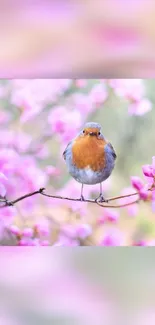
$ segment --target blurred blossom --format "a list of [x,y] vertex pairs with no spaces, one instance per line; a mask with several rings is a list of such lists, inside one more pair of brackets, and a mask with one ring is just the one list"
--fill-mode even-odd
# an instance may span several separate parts
[[47,220],[45,220],[39,223],[35,224],[34,229],[35,229],[35,233],[40,236],[48,236],[49,234],[49,224]]
[[87,80],[85,79],[79,79],[75,80],[75,85],[80,88],[83,88],[87,86]]
[[128,100],[137,102],[141,100],[143,97],[145,93],[144,81],[141,79],[114,79],[109,81],[109,83],[112,88],[114,88],[115,93],[120,96],[123,97],[127,98]]
[[114,90],[116,94],[122,97],[125,97],[130,103],[129,108],[128,106],[128,111],[130,115],[139,115],[137,116],[143,115],[148,112],[152,109],[152,105],[150,101],[146,98],[145,97],[145,92],[144,81],[141,79],[135,79],[134,81],[131,79],[125,79],[119,80],[115,79],[117,80],[110,80],[109,84]]
[[27,238],[31,238],[33,236],[33,232],[32,228],[25,228],[22,232],[22,236]]
[[88,114],[91,114],[89,113],[93,112],[94,108],[91,97],[83,94],[81,93],[77,93],[76,95],[75,93],[74,100],[74,105],[77,110],[80,111],[81,114],[86,118]]
[[20,236],[21,234],[21,230],[19,229],[20,228],[15,225],[11,225],[9,228],[10,232],[14,235],[16,236]]
[[105,209],[104,215],[107,221],[113,222],[117,222],[119,217],[119,212],[111,209],[112,210],[108,209]]
[[96,105],[97,106],[102,104],[107,99],[108,95],[105,85],[102,83],[100,84],[98,84],[94,86],[90,94],[90,97],[92,101],[92,103]]
[[111,222],[111,223],[115,222],[114,223],[118,221],[119,217],[119,213],[118,211],[106,208],[102,214],[98,219],[98,224],[102,225],[103,224],[107,222]]
[[77,240],[73,238],[73,239],[69,237],[68,238],[65,234],[65,237],[62,233],[62,235],[60,235],[58,241],[57,240],[53,246],[56,247],[54,246],[58,247],[56,246],[60,247],[58,246],[63,247],[65,246],[70,247],[76,247],[80,246],[80,244],[79,240]]
[[55,176],[56,177],[61,175],[61,171],[57,168],[53,166],[47,166],[46,169],[46,173],[50,176]]
[[143,99],[143,100],[137,103],[131,104],[129,107],[129,114],[134,115],[142,115],[148,112],[152,109],[152,106],[150,101],[146,99]]
[[24,122],[31,118],[35,115],[40,113],[40,112],[46,104],[50,101],[52,101],[50,102],[56,101],[58,95],[64,94],[62,93],[70,86],[71,80],[67,79],[56,80],[54,79],[36,79],[32,80],[13,80],[12,82],[13,90],[12,95],[11,102],[15,105],[20,109],[22,114],[21,117],[21,121]]
[[100,243],[101,246],[122,246],[123,244],[123,237],[121,233],[121,232],[116,229],[112,229],[108,231],[107,232],[103,237],[102,241]]
[[[155,32],[154,23],[155,5],[153,0],[145,0],[125,2],[121,0],[95,0],[79,1],[75,0],[57,1],[39,0],[23,2],[19,1],[8,0],[1,3],[1,24],[0,33],[1,41],[0,64],[1,77],[6,78],[21,78],[24,76],[28,78],[39,76],[44,78],[53,76],[56,77],[71,75],[78,78],[77,84],[83,85],[79,80],[84,75],[99,75],[125,77],[129,75],[134,78],[143,76],[150,78],[154,76],[155,72],[154,47],[155,49]],[[22,117],[23,121],[30,118],[32,112],[25,112]],[[24,107],[28,107],[33,102],[28,98],[24,103]],[[35,105],[34,110],[34,115],[41,109],[40,105]],[[35,36],[39,34],[39,39]]]
[[56,107],[53,111],[52,109],[48,119],[53,134],[54,133],[60,135],[65,142],[66,142],[72,139],[77,133],[77,131],[81,124],[81,117],[80,113],[76,110],[70,110],[70,112],[67,111],[65,107]]
[[90,225],[86,224],[82,224],[78,226],[77,226],[76,230],[76,234],[77,238],[84,239],[88,237],[92,234],[92,229]]
[[142,240],[138,241],[137,241],[133,243],[133,246],[147,246],[147,245],[146,241]]

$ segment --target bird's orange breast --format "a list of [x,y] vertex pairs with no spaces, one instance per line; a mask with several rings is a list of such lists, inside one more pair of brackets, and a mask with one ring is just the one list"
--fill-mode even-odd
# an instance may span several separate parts
[[77,168],[82,169],[89,167],[90,168],[94,171],[99,171],[105,168],[106,159],[105,158],[105,153],[104,148],[107,143],[106,141],[102,139],[98,139],[97,137],[92,137],[89,136],[85,137],[80,137],[76,139],[72,147],[72,152],[73,162],[76,166]]

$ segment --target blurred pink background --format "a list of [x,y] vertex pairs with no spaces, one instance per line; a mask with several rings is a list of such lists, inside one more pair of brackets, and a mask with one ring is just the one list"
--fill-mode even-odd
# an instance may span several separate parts
[[37,0],[23,2],[15,0],[3,0],[0,4],[0,37],[1,41],[0,62],[0,78],[25,77],[50,77],[48,76],[61,77],[69,76],[76,77],[82,76],[129,77],[154,77],[155,73],[155,60],[154,56],[155,44],[155,27],[154,23],[155,9],[155,4],[154,0],[139,0],[135,1],[111,0],[59,0],[45,1]]
[[[139,187],[144,190],[144,186],[150,186],[155,174],[154,129],[155,121],[155,80],[131,79],[12,79],[0,79],[0,245],[32,245],[73,246],[94,246],[155,245],[155,193],[150,201],[121,208],[117,208],[117,204],[125,204],[133,202],[132,197],[116,201],[113,210],[110,204],[104,208],[92,203],[62,200],[36,195],[25,199],[10,207],[4,206],[5,196],[9,201],[42,188],[47,188],[44,193],[77,199],[80,197],[81,184],[75,181],[68,172],[62,155],[67,145],[83,128],[86,122],[94,121],[101,124],[103,133],[107,140],[111,142],[117,153],[117,159],[115,168],[112,174],[103,184],[103,194],[105,198],[134,193]],[[99,193],[99,184],[91,186],[84,185],[84,199],[96,199]],[[148,172],[149,164],[154,171],[147,179],[143,171]]]
[[83,325],[87,324],[94,325],[119,325],[123,324],[132,325],[154,325],[155,321],[155,317],[154,300],[155,296],[154,285],[155,269],[153,248],[148,251],[136,249],[129,250],[127,255],[126,250],[114,249],[89,249],[75,250],[69,249],[32,248],[4,248],[0,247],[0,325],[32,325],[36,324],[73,325]]

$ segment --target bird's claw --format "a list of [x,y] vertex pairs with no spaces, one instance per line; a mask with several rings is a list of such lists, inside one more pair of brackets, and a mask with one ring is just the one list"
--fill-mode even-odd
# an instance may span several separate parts
[[103,195],[100,194],[98,198],[97,197],[95,201],[101,203],[108,203],[108,199],[107,201],[103,196]]
[[84,196],[82,194],[80,198],[81,201],[85,201]]

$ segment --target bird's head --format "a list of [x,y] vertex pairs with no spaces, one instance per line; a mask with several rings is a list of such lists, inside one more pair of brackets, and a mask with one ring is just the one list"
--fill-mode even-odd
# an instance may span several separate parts
[[96,137],[98,138],[102,136],[101,131],[101,127],[98,123],[90,122],[88,124],[87,122],[82,131],[83,136],[86,137]]

